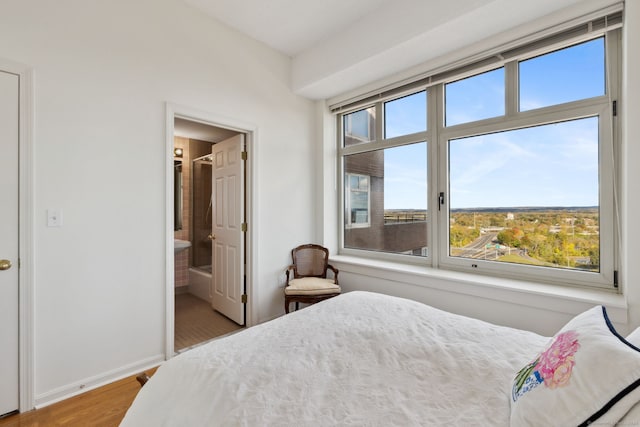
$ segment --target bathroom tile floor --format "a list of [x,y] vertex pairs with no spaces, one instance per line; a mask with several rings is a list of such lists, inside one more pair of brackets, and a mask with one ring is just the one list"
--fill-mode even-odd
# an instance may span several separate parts
[[175,329],[174,344],[176,352],[187,349],[193,346],[220,336],[243,329],[243,327],[238,325],[234,322],[212,309],[211,305],[207,302],[187,293],[175,295]]

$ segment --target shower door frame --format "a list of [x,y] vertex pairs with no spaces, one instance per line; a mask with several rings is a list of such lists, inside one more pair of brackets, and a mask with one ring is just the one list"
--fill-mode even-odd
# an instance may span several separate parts
[[[206,160],[207,157],[211,158],[211,154],[207,154],[191,160],[191,191],[192,195],[191,200],[191,231],[192,239],[196,239],[196,222],[195,213],[196,211],[195,206],[196,202],[195,191],[195,186],[198,181],[195,177],[196,174],[195,165],[198,161],[209,162],[209,166],[211,167],[211,176],[213,173],[213,164],[212,159]],[[211,271],[207,271],[200,268],[200,266],[195,263],[196,258],[197,245],[192,244],[191,263],[190,268],[194,268],[204,273],[213,274],[212,255],[212,247],[207,258],[209,265]],[[209,196],[210,197],[209,204],[209,209],[212,209],[212,189]],[[212,224],[211,223],[207,234],[211,234],[211,228]],[[207,298],[211,299],[211,289]],[[209,184],[211,186],[211,177],[208,178]],[[211,241],[208,241],[209,245],[211,245]],[[206,220],[206,211],[204,216]],[[211,217],[213,214],[211,211]]]
[[257,299],[256,290],[253,286],[253,278],[256,274],[254,261],[257,255],[253,243],[253,236],[258,234],[257,220],[255,221],[253,209],[256,194],[255,171],[256,142],[258,138],[258,130],[257,126],[239,119],[235,119],[177,104],[166,102],[165,159],[165,267],[165,360],[169,359],[176,355],[174,348],[175,311],[174,292],[174,276],[175,272],[174,257],[173,169],[174,123],[175,117],[216,127],[229,129],[245,134],[245,149],[248,154],[245,169],[246,176],[244,189],[245,211],[246,221],[249,225],[245,234],[245,240],[244,261],[245,287],[244,291],[247,295],[247,302],[245,306],[245,327],[253,326],[257,318]]

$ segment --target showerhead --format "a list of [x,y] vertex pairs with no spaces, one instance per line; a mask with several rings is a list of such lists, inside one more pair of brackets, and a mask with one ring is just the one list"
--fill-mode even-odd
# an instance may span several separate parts
[[208,163],[211,164],[213,159],[211,154],[209,154],[193,159],[194,164],[196,162]]

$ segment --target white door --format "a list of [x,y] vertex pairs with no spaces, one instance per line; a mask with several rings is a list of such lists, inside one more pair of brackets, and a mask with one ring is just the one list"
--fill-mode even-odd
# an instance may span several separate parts
[[212,172],[214,209],[212,236],[213,236],[213,250],[212,257],[213,273],[212,278],[213,282],[212,303],[213,308],[239,324],[244,326],[245,320],[245,305],[242,301],[244,290],[244,238],[242,228],[242,224],[244,216],[244,162],[242,158],[242,152],[244,148],[244,135],[240,134],[212,146],[213,164],[213,174]]
[[0,182],[2,186],[0,206],[0,415],[17,410],[19,406],[18,341],[18,176],[19,76],[0,71]]

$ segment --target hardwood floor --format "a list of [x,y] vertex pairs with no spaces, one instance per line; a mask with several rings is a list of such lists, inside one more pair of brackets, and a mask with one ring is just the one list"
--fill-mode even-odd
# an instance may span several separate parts
[[[74,427],[117,427],[140,389],[140,385],[134,375],[99,388],[46,407],[36,410],[0,419],[0,427],[55,427],[59,426]],[[150,376],[155,369],[145,371]]]
[[[36,410],[0,419],[0,427],[55,427],[59,426],[72,427],[117,427],[140,389],[140,385],[134,376],[132,376],[46,407]],[[211,309],[209,304],[189,294],[176,295],[176,314],[175,343],[176,349],[184,349],[204,341],[238,330],[243,328]],[[155,368],[145,372],[150,375],[155,372]]]

